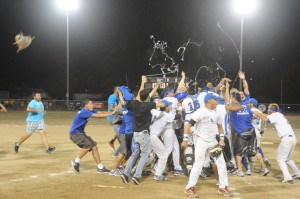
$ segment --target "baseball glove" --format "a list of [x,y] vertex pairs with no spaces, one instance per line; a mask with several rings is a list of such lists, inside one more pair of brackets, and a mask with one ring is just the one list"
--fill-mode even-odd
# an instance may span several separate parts
[[219,157],[222,152],[222,149],[219,144],[216,145],[208,149],[209,156],[210,155],[212,158],[217,157],[215,158]]

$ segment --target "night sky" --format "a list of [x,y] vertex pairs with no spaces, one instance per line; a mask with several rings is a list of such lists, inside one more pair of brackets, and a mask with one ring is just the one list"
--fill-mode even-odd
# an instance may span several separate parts
[[[217,26],[219,22],[223,30],[230,35],[239,49],[240,41],[240,15],[235,12],[231,0],[81,0],[80,7],[77,11],[70,13],[70,93],[110,93],[113,85],[126,85],[126,73],[128,78],[129,87],[134,88],[140,84],[140,76],[144,74],[152,74],[160,72],[159,68],[152,69],[149,65],[149,59],[153,49],[153,43],[149,36],[153,34],[156,39],[167,42],[166,52],[179,64],[180,71],[185,70],[188,77],[193,79],[197,70],[200,66],[207,66],[214,67],[216,60],[226,72],[228,78],[235,79],[239,68],[239,61],[237,52],[233,44]],[[12,97],[20,97],[27,94],[28,88],[44,88],[52,98],[64,99],[66,90],[66,14],[57,8],[54,0],[0,0],[0,19],[1,27],[0,36],[1,68],[0,91],[10,91]],[[299,0],[258,0],[259,6],[254,13],[245,16],[244,21],[243,66],[250,88],[251,95],[262,102],[280,102],[281,90],[281,79],[283,87],[283,103],[299,103],[300,47],[300,23]],[[16,54],[17,47],[13,45],[15,35],[21,31],[25,34],[37,37],[28,48]],[[202,47],[190,46],[186,49],[184,62],[176,50],[189,40],[195,42],[202,43]],[[204,71],[197,80],[204,84],[213,78]]]

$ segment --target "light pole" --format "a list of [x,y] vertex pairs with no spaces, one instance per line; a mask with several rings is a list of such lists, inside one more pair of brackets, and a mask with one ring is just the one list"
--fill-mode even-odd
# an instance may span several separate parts
[[[253,12],[255,8],[256,4],[256,0],[235,0],[235,8],[236,12],[241,14],[241,29],[240,46],[239,56],[240,66],[240,71],[243,71],[243,66],[242,68],[243,62],[243,32],[244,20],[244,16],[245,14]],[[242,90],[242,81],[240,78],[239,85],[239,90]]]
[[78,4],[79,4],[78,0],[55,0],[57,1],[57,5],[61,10],[65,11],[66,15],[66,53],[67,74],[66,97],[67,109],[69,109],[70,89],[69,82],[69,12],[78,8]]

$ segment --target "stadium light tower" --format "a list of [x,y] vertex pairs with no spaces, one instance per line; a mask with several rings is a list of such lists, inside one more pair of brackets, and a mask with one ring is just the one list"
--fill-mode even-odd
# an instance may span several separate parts
[[[235,0],[234,5],[235,5],[235,9],[237,13],[241,14],[241,33],[240,46],[240,50],[239,54],[240,58],[240,71],[244,70],[243,69],[242,67],[243,55],[243,31],[244,19],[244,15],[253,12],[256,6],[256,0]],[[239,89],[242,90],[242,81],[240,78],[239,85]]]
[[65,11],[66,15],[66,20],[67,32],[66,37],[67,41],[66,52],[67,72],[67,86],[66,97],[67,109],[69,109],[69,101],[70,97],[69,90],[70,92],[69,85],[69,12],[72,11],[77,10],[79,5],[79,0],[56,0],[56,1],[58,8],[64,11]]

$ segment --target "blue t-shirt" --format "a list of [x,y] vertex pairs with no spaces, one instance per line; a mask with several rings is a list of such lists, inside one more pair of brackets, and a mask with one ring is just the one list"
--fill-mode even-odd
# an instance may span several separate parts
[[44,119],[44,106],[42,102],[41,101],[33,100],[29,103],[28,107],[30,107],[30,108],[35,110],[39,110],[39,109],[43,111],[41,112],[28,112],[28,115],[26,121],[29,122],[36,122]]
[[242,132],[246,129],[250,129],[254,128],[251,122],[253,115],[252,111],[251,111],[249,106],[241,102],[240,105],[244,107],[244,109],[239,111],[231,111],[230,114],[230,121],[232,126],[237,134],[243,133]]
[[[108,112],[112,112],[112,110],[110,108],[110,104],[113,104],[113,108],[115,108],[117,105],[117,96],[114,94],[113,94],[109,96],[108,101]],[[107,116],[107,119],[111,122],[114,116],[115,115],[109,115],[111,116]]]
[[88,121],[88,120],[93,114],[97,112],[97,110],[93,110],[91,111],[85,108],[82,108],[75,116],[73,121],[72,126],[70,130],[70,134],[74,134],[80,132],[80,133],[84,133],[84,129]]
[[119,134],[124,134],[122,133],[128,134],[132,134],[133,132],[133,113],[130,109],[129,111],[125,106],[123,109],[123,124],[121,125],[125,124],[124,131],[123,133],[119,131]]

